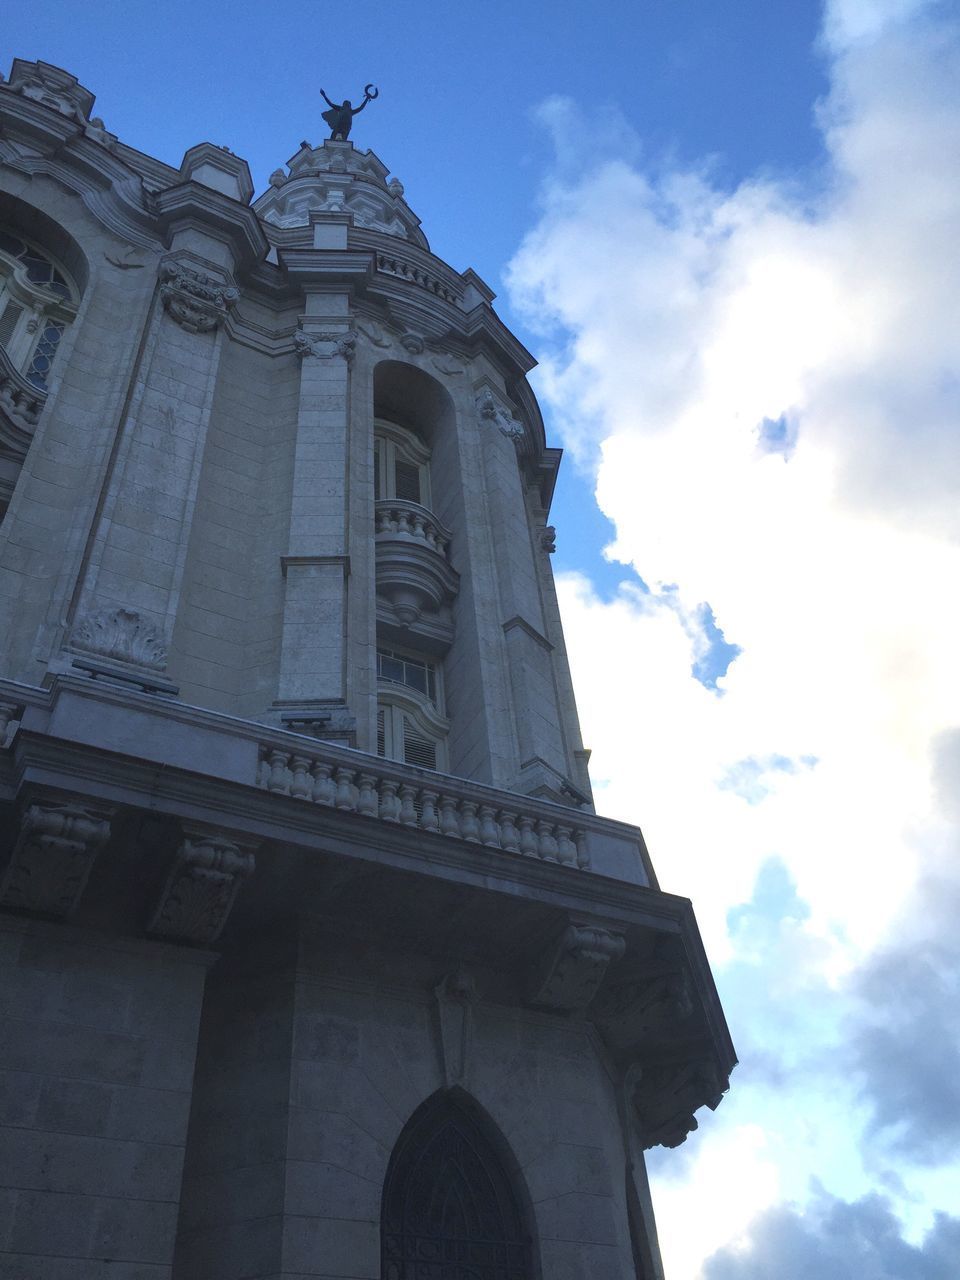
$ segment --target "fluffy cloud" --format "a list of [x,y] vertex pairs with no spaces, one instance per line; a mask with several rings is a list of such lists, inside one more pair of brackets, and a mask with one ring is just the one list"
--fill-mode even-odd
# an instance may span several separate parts
[[915,1246],[904,1240],[898,1221],[883,1198],[873,1195],[850,1204],[820,1193],[803,1215],[788,1206],[772,1208],[759,1215],[743,1242],[712,1257],[703,1272],[704,1280],[807,1280],[815,1276],[831,1280],[955,1280],[960,1249],[960,1218],[940,1214],[922,1243]]
[[[789,1239],[828,1276],[931,1278],[957,1226],[942,1220],[924,1245],[904,1243],[889,1205],[871,1196],[871,1186],[885,1186],[912,1241],[929,1225],[944,1188],[922,1172],[953,1159],[958,1100],[957,796],[960,708],[960,533],[958,419],[960,404],[960,196],[951,159],[960,153],[960,28],[941,6],[903,0],[836,0],[827,9],[823,44],[832,61],[832,93],[818,108],[826,155],[821,171],[790,183],[759,178],[722,191],[709,175],[645,163],[620,124],[608,138],[583,136],[572,104],[555,99],[542,112],[558,139],[558,167],[546,189],[542,217],[511,265],[510,290],[548,348],[539,388],[555,429],[595,480],[598,503],[617,529],[610,557],[624,566],[622,586],[610,599],[582,575],[561,575],[559,590],[600,809],[642,823],[665,888],[693,896],[745,1067],[678,1180],[658,1182],[662,1220],[702,1214],[723,1148],[754,1169],[727,1237],[742,1241],[707,1267],[708,1280],[795,1273],[768,1262]],[[670,1280],[689,1280],[719,1237],[694,1245],[662,1230]],[[856,1271],[852,1241],[889,1221],[888,1244]],[[806,1211],[770,1206],[770,1166],[778,1193],[800,1204],[818,1174],[828,1186]],[[748,1232],[740,1220],[751,1199],[764,1213]],[[763,1148],[742,1142],[751,1120],[762,1128]]]

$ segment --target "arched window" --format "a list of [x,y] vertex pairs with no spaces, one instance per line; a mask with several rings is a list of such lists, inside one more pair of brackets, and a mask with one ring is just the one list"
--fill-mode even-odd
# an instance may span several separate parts
[[440,666],[425,655],[378,645],[377,651],[378,723],[377,753],[387,758],[431,769],[445,769],[445,743],[448,723],[442,714],[442,684]]
[[374,447],[374,469],[375,496],[378,501],[393,499],[414,503],[429,508],[431,504],[429,474],[430,450],[414,432],[379,419],[375,424]]
[[75,316],[78,292],[64,267],[55,260],[47,250],[8,229],[0,228],[0,344],[10,365],[37,391],[47,392],[50,370],[66,326]]
[[381,1216],[381,1280],[533,1280],[532,1249],[523,1209],[505,1164],[485,1131],[484,1121],[449,1092],[436,1095],[417,1110],[402,1132],[390,1160],[384,1187]]

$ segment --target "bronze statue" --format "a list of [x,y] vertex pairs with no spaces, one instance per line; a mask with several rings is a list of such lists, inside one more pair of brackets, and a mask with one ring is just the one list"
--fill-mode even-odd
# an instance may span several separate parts
[[339,104],[333,102],[321,87],[321,93],[331,110],[322,113],[322,117],[331,127],[330,140],[347,140],[351,129],[353,117],[365,108],[368,102],[376,99],[379,95],[378,89],[372,84],[365,85],[363,102],[358,107],[354,108],[349,99]]

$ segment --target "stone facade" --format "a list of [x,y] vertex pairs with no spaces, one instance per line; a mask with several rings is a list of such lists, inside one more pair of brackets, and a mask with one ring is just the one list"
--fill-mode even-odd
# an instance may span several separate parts
[[[717,1106],[736,1061],[688,900],[661,893],[640,830],[594,814],[549,559],[556,531],[546,523],[557,465],[526,377],[534,361],[497,318],[487,285],[435,258],[402,190],[377,157],[340,141],[302,147],[257,201],[244,160],[202,143],[175,169],[129,148],[92,116],[93,96],[60,68],[18,60],[0,90],[0,860],[0,1117],[0,1279],[29,1280],[291,1280],[295,1277],[411,1277],[414,1256],[444,1280],[662,1276],[642,1151],[683,1141],[701,1105]],[[484,1212],[404,1218],[433,1159],[439,1186]]]

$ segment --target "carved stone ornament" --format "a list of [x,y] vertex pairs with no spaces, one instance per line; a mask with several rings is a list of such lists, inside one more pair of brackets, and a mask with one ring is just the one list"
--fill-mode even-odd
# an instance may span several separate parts
[[435,989],[439,1050],[445,1083],[448,1087],[465,1082],[473,1039],[473,1007],[479,998],[472,974],[461,968],[447,975]]
[[203,944],[214,943],[222,931],[242,882],[251,875],[255,867],[254,853],[223,834],[195,832],[186,836],[176,855],[174,863],[148,926],[148,931],[157,936]]
[[616,982],[608,983],[594,1008],[594,1014],[606,1040],[615,1049],[629,1052],[645,1042],[687,1022],[693,1013],[694,1007],[687,978],[680,968],[651,973],[648,965],[640,964],[632,967],[629,963],[618,971]]
[[400,336],[400,342],[404,349],[411,354],[417,355],[422,354],[425,348],[425,342],[423,336],[413,331],[407,331]]
[[338,356],[348,362],[352,361],[356,351],[357,335],[354,330],[307,332],[298,329],[294,335],[294,349],[298,358],[314,357],[328,359]]
[[167,658],[166,644],[159,628],[134,610],[121,607],[111,610],[101,610],[82,617],[75,627],[70,639],[71,648],[157,671],[165,670]]
[[167,260],[160,267],[161,288],[160,293],[164,308],[174,321],[189,332],[200,333],[215,330],[240,297],[239,290],[177,261]]
[[715,1066],[709,1060],[689,1063],[667,1063],[632,1067],[628,1073],[628,1103],[632,1108],[639,1127],[641,1143],[644,1148],[660,1145],[672,1148],[679,1146],[698,1125],[693,1112],[704,1105],[715,1111],[727,1086],[721,1079]]
[[76,909],[98,852],[106,843],[110,834],[110,810],[69,802],[60,803],[37,802],[29,806],[22,818],[19,836],[0,883],[0,904],[6,907],[66,918]]
[[556,549],[556,530],[554,526],[547,526],[540,532],[540,546],[546,553],[551,554],[555,553]]
[[506,408],[498,402],[489,388],[484,388],[477,396],[475,401],[479,420],[482,425],[486,424],[497,427],[502,434],[513,441],[518,450],[524,439],[523,425],[508,412]]
[[[60,68],[41,61],[31,63],[15,58],[8,87],[24,97],[42,104],[81,124],[86,124],[95,100],[94,95],[80,85],[76,77]],[[102,130],[102,120],[96,122]]]
[[599,927],[570,924],[559,939],[543,955],[532,985],[531,997],[534,1004],[557,1010],[570,1011],[585,1009],[595,997],[611,960],[621,958],[625,951],[625,940],[622,935]]
[[374,345],[382,349],[390,348],[394,344],[391,335],[385,332],[377,322],[368,319],[358,323],[358,328],[370,341]]

